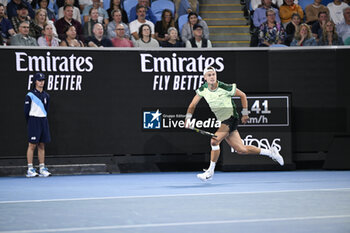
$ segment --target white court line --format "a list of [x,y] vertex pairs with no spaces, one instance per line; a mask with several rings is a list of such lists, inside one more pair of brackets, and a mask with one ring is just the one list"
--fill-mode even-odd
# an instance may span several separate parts
[[46,229],[29,230],[9,231],[0,231],[0,233],[21,233],[54,232],[89,231],[108,230],[119,229],[142,228],[166,227],[183,226],[204,225],[223,224],[246,223],[272,222],[289,221],[314,220],[333,219],[346,218],[350,218],[350,215],[332,215],[328,216],[310,216],[300,217],[278,218],[252,219],[229,220],[215,221],[205,221],[189,222],[167,223],[142,224],[120,225],[105,226],[87,227],[64,228]]
[[76,201],[102,200],[119,199],[126,199],[147,198],[151,198],[174,197],[180,197],[197,196],[201,196],[224,195],[230,195],[253,194],[259,194],[278,193],[301,192],[321,192],[344,191],[350,191],[350,188],[336,188],[334,189],[314,189],[292,190],[287,190],[265,191],[258,191],[236,192],[228,192],[214,193],[180,194],[175,194],[153,195],[128,196],[97,197],[83,198],[79,198],[57,199],[52,199],[32,200],[28,200],[6,201],[0,201],[0,204],[9,204],[26,203],[30,203],[53,202]]

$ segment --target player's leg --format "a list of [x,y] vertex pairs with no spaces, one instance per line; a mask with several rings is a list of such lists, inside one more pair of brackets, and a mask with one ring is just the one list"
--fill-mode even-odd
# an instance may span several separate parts
[[229,134],[229,128],[227,125],[223,124],[221,124],[220,128],[217,130],[215,134],[216,136],[215,138],[211,138],[211,149],[212,147],[211,154],[211,161],[216,162],[217,162],[218,159],[220,155],[220,144],[224,138],[225,139]]
[[48,119],[46,118],[41,118],[41,122],[42,130],[40,138],[40,142],[38,145],[38,149],[39,165],[40,169],[39,172],[39,176],[44,177],[50,176],[51,174],[45,165],[45,144],[50,142],[51,140],[50,132],[49,130]]
[[50,176],[51,174],[48,170],[45,165],[45,143],[40,142],[38,145],[38,151],[39,165],[40,169],[39,170],[39,176],[44,177]]
[[226,142],[240,154],[255,154],[267,156],[271,158],[276,161],[282,166],[284,165],[284,161],[282,156],[279,153],[276,147],[272,146],[270,150],[265,149],[261,149],[255,146],[247,145],[247,146],[243,144],[242,140],[238,131],[239,130],[234,130],[234,131],[230,133],[230,135],[226,138]]
[[253,146],[245,146],[243,143],[239,133],[238,130],[233,130],[235,131],[231,132],[229,136],[225,139],[228,144],[237,151],[238,154],[260,154],[261,151],[260,148]]
[[38,156],[39,164],[41,165],[45,163],[45,144],[41,142],[41,143],[38,144]]
[[33,162],[34,152],[36,148],[39,141],[40,135],[40,125],[35,117],[29,117],[27,125],[28,135],[28,141],[27,156],[27,160],[28,168],[26,176],[29,177],[34,177],[38,175],[33,165]]
[[212,179],[213,175],[214,175],[215,167],[220,155],[220,145],[221,141],[229,135],[229,128],[226,124],[221,124],[220,128],[218,129],[216,133],[215,132],[216,137],[211,139],[211,159],[209,167],[204,173],[200,174],[196,176],[203,181],[209,180]]
[[36,147],[36,144],[30,143],[28,143],[27,154],[26,152],[27,158],[27,163],[32,165],[33,163],[34,152]]
[[37,145],[29,142],[28,145],[26,156],[27,156],[27,160],[28,168],[26,176],[29,177],[34,177],[38,175],[38,174],[33,166],[33,162],[34,152]]

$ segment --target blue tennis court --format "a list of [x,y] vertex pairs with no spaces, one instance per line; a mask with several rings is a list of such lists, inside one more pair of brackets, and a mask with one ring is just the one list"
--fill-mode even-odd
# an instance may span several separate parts
[[162,232],[216,232],[285,232],[350,233],[350,171],[289,171],[287,172],[216,172],[213,181],[205,183],[199,181],[194,172],[164,173],[147,173],[104,175],[57,176],[46,178],[0,177],[0,232],[147,232],[151,233]]

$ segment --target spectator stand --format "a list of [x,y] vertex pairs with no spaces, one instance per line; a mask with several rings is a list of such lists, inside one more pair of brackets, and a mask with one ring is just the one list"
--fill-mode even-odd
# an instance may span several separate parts
[[156,0],[158,1],[154,1],[151,6],[151,9],[154,15],[156,16],[158,22],[159,21],[161,20],[161,16],[164,9],[168,9],[173,13],[171,14],[175,15],[175,6],[173,2],[169,0]]
[[322,4],[326,6],[330,3],[334,1],[331,0],[322,0],[321,4]]
[[130,10],[138,4],[138,0],[124,0],[123,5],[124,9],[127,13],[129,19],[130,21]]
[[[300,5],[302,8],[305,14],[305,10],[306,6],[310,5],[310,4],[314,3],[314,0],[299,0],[298,5]],[[322,2],[321,4],[323,4]]]
[[103,7],[105,10],[109,9],[111,0],[103,0]]

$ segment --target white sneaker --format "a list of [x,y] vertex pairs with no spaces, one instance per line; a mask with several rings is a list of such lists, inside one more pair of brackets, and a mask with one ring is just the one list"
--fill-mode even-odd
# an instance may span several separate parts
[[47,177],[51,175],[51,174],[45,166],[44,168],[40,168],[40,172],[39,176],[42,177]]
[[201,180],[201,181],[205,181],[212,180],[214,173],[215,172],[210,172],[208,169],[207,171],[203,172],[205,173],[197,174],[197,178]]
[[283,158],[279,153],[276,147],[274,146],[272,146],[271,149],[270,149],[272,153],[271,158],[275,161],[277,161],[282,167],[284,164],[284,160]]
[[36,168],[29,168],[27,171],[26,177],[28,177],[29,178],[38,176],[38,174],[35,169]]

